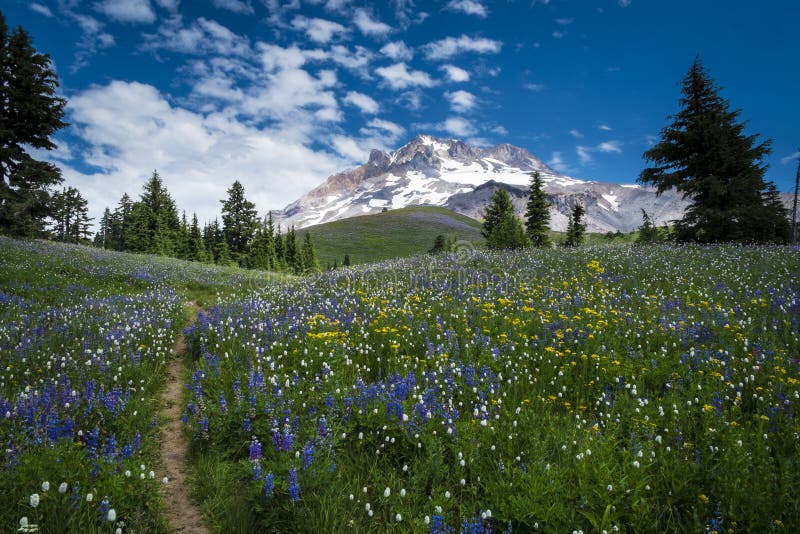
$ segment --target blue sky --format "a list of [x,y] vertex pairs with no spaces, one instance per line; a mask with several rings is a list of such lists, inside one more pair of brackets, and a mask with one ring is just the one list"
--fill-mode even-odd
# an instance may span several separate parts
[[181,209],[196,211],[202,220],[214,217],[229,185],[238,178],[261,212],[281,208],[331,175],[366,161],[370,148],[395,149],[419,133],[458,138],[480,146],[506,142],[526,148],[558,170],[573,177],[632,184],[645,164],[641,156],[678,109],[679,83],[698,53],[723,94],[748,122],[747,131],[774,140],[767,175],[784,192],[793,188],[800,129],[797,23],[800,19],[800,3],[792,0],[752,1],[680,0],[535,0],[490,2],[485,0],[398,0],[370,4],[348,0],[6,0],[3,10],[9,26],[23,25],[34,37],[34,46],[52,55],[66,96],[70,126],[58,134],[59,150],[48,155],[62,167],[67,184],[77,186],[89,200],[93,216],[116,203],[124,191],[136,196],[152,170],[157,168]]

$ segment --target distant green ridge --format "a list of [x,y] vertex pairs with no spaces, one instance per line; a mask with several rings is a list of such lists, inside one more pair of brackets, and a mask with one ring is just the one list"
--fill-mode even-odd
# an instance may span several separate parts
[[477,247],[483,247],[480,222],[445,208],[429,206],[415,206],[368,215],[352,217],[305,228],[297,233],[299,239],[307,232],[311,233],[320,266],[324,269],[336,261],[341,267],[345,254],[349,255],[352,264],[359,264],[412,255],[430,250],[437,235],[442,233],[447,239],[472,243]]

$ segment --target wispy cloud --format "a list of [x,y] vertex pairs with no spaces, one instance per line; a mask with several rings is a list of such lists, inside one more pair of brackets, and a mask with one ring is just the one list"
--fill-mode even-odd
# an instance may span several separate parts
[[104,0],[95,4],[95,9],[104,14],[110,18],[119,22],[130,23],[151,23],[155,21],[156,17],[149,0]]
[[53,18],[53,13],[48,6],[37,3],[33,3],[29,5],[30,9],[44,16]]
[[360,31],[363,34],[367,36],[382,37],[390,33],[392,31],[392,27],[372,17],[372,15],[365,9],[361,8],[355,10],[353,22]]
[[482,18],[486,18],[490,12],[484,3],[476,0],[450,0],[445,7],[446,10],[454,11],[476,16]]
[[564,26],[572,24],[574,20],[573,18],[559,18],[555,20],[557,24]]
[[585,137],[583,135],[579,130],[575,129],[571,129],[569,132],[570,135],[575,138],[581,138]]
[[304,31],[308,38],[315,42],[323,44],[330,42],[338,34],[345,34],[348,30],[341,24],[328,20],[317,18],[310,18],[300,15],[296,15],[292,21],[292,27],[297,30]]
[[458,113],[464,113],[473,109],[477,103],[477,99],[473,94],[463,90],[459,90],[451,92],[446,92],[445,95],[449,102],[452,110]]
[[431,60],[438,60],[447,59],[461,53],[472,52],[482,54],[491,54],[498,53],[502,47],[502,42],[486,38],[475,38],[464,35],[458,37],[449,37],[426,44],[422,48],[427,58]]
[[584,165],[593,162],[593,153],[613,153],[620,154],[622,153],[621,142],[616,140],[611,140],[609,141],[602,142],[594,146],[590,146],[580,145],[576,146],[576,153],[578,156],[580,163]]
[[610,153],[622,153],[621,144],[618,140],[612,140],[610,141],[602,142],[598,144],[596,148],[599,152]]
[[408,61],[412,59],[414,55],[414,51],[402,41],[397,41],[389,42],[380,49],[380,52],[388,57],[397,61]]
[[524,88],[530,91],[537,92],[542,91],[545,87],[545,85],[541,83],[531,83],[533,82],[524,84]]
[[248,15],[254,14],[254,10],[249,0],[212,0],[213,5],[218,8],[227,10],[237,14]]
[[563,159],[561,151],[553,151],[550,159],[547,163],[547,165],[559,172],[566,173],[564,172],[569,172],[569,167]]
[[780,160],[783,165],[786,165],[796,160],[800,160],[800,151],[797,151],[784,157]]
[[382,77],[392,89],[399,90],[415,86],[424,87],[431,87],[435,85],[435,82],[428,73],[416,70],[409,70],[406,64],[401,62],[387,67],[382,67],[375,69],[375,73]]
[[440,70],[443,70],[449,81],[454,82],[466,82],[470,80],[470,76],[469,72],[463,69],[453,65],[448,64],[440,66]]
[[612,128],[605,123],[601,123],[596,127],[599,129],[603,131],[612,131]]
[[436,125],[437,129],[441,130],[460,138],[468,137],[474,135],[477,131],[471,122],[462,117],[451,117]]
[[622,7],[625,8],[629,6],[631,4],[632,0],[618,0],[618,4]]
[[343,100],[344,102],[355,106],[365,113],[370,114],[374,114],[378,112],[379,108],[379,104],[372,98],[365,94],[354,91],[349,91]]

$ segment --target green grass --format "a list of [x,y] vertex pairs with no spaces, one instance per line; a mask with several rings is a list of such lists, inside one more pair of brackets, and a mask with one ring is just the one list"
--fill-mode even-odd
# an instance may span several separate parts
[[311,232],[320,266],[324,269],[335,260],[340,266],[346,253],[353,264],[364,264],[399,257],[409,256],[428,251],[433,245],[435,237],[440,233],[450,240],[461,241],[477,247],[482,245],[481,222],[441,207],[421,206],[388,211],[383,213],[354,217],[314,226],[301,230],[298,237],[302,238],[307,231]]

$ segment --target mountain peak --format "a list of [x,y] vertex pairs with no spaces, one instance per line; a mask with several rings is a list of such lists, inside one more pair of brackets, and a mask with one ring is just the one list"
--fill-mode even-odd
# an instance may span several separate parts
[[[580,201],[589,211],[588,221],[593,230],[630,229],[638,225],[640,218],[639,206],[644,207],[660,221],[667,220],[652,199],[632,204],[637,208],[630,212],[624,204],[628,198],[649,198],[650,194],[642,189],[578,180],[559,174],[526,149],[505,143],[486,148],[472,146],[459,139],[440,138],[426,134],[419,134],[395,151],[372,150],[366,163],[358,167],[332,176],[313,190],[285,208],[281,222],[303,227],[354,216],[417,205],[434,205],[448,207],[468,216],[480,217],[491,194],[498,186],[510,190],[518,208],[523,209],[531,174],[538,170],[545,184],[545,189],[551,199],[553,229],[562,229],[574,204]],[[681,212],[666,210],[677,218]]]

